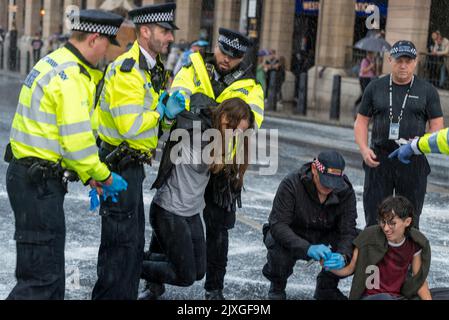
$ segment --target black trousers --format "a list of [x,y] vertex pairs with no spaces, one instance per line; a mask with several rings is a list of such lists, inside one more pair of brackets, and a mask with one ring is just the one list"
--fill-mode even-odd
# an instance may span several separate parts
[[366,222],[366,226],[371,226],[377,224],[377,210],[382,201],[393,194],[406,197],[415,206],[415,213],[413,219],[413,223],[414,227],[419,228],[419,221],[423,206],[427,185],[427,177],[431,171],[426,157],[422,156],[412,156],[411,163],[407,165],[402,163],[396,159],[391,160],[387,158],[390,152],[376,149],[374,151],[381,163],[379,167],[375,168],[370,168],[363,162],[363,167],[365,171],[365,175],[363,201]]
[[[145,219],[142,186],[145,175],[143,165],[132,164],[118,173],[128,182],[128,189],[120,193],[119,203],[113,203],[109,197],[106,202],[101,199],[100,214],[102,218],[101,225],[101,242],[98,255],[97,272],[98,278],[92,293],[92,299],[137,300],[143,255]],[[109,152],[100,147],[100,158],[104,159],[104,155]]]
[[[268,250],[267,255],[267,262],[264,266],[262,272],[265,277],[273,283],[274,287],[278,290],[285,290],[288,278],[292,275],[294,267],[298,259],[292,256],[292,254],[277,243],[272,237],[270,232],[268,232],[264,240],[264,242]],[[341,298],[339,294],[336,294],[340,278],[332,273],[323,270],[318,274],[317,279],[316,288],[314,296],[316,299],[323,300],[329,299],[332,300]],[[327,243],[325,240],[323,243]]]
[[[199,214],[191,217],[184,217],[176,215],[162,208],[153,202],[150,209],[150,221],[153,231],[152,244],[150,244],[150,251],[143,263],[142,272],[142,277],[150,282],[167,284],[186,287],[203,278],[206,271],[206,247],[202,222]],[[158,248],[156,252],[151,252],[151,248]]]
[[37,300],[64,300],[65,286],[65,261],[64,252],[66,231],[63,204],[66,191],[61,182],[55,179],[48,179],[38,186],[29,181],[27,174],[28,167],[24,166],[13,161],[8,168],[6,176],[6,186],[9,199],[15,218],[15,234],[17,257],[15,273],[17,283],[9,295],[7,299],[16,300],[30,299]]
[[234,227],[236,219],[236,212],[230,212],[216,205],[213,200],[213,194],[211,184],[209,183],[205,192],[205,199],[206,205],[203,216],[205,221],[206,233],[207,259],[207,267],[205,284],[204,286],[207,291],[216,290],[222,290],[224,286],[224,278],[226,273],[229,239],[228,230]]

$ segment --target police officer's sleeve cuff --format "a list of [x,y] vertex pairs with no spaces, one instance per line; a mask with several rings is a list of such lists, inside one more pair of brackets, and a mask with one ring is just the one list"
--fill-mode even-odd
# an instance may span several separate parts
[[88,186],[89,185],[91,180],[93,179],[91,178],[90,178],[85,182],[83,184],[84,186]]
[[419,138],[415,138],[411,143],[411,147],[415,155],[419,155],[423,154],[419,148]]
[[110,173],[106,179],[100,181],[98,182],[104,183],[105,182],[111,177],[112,173]]

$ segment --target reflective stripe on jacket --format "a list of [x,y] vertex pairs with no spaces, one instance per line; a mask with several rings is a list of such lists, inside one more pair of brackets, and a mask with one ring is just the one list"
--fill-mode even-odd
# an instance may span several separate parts
[[22,87],[15,116],[12,125],[10,136],[11,147],[15,158],[35,157],[54,162],[62,161],[62,165],[77,172],[84,183],[91,177],[99,181],[104,181],[109,177],[110,173],[106,165],[100,162],[91,124],[96,85],[101,78],[102,72],[89,64],[75,47],[69,43],[64,47],[60,48],[39,61],[30,72],[26,78]]

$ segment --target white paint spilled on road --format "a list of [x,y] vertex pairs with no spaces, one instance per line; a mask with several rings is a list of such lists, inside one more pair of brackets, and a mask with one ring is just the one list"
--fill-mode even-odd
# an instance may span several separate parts
[[98,252],[99,246],[99,242],[97,246],[87,247],[66,247],[65,254],[67,260],[83,260],[88,261],[97,259]]
[[428,205],[424,204],[422,213],[421,218],[422,219],[435,218],[448,218],[449,220],[449,208],[447,207],[443,208],[441,207],[437,207],[433,205]]
[[[270,283],[268,280],[260,280],[244,278],[243,277],[231,276],[226,275],[226,281],[235,283],[239,285],[250,284],[256,286],[266,286],[268,290]],[[313,291],[315,288],[315,284],[307,283],[301,284],[303,283],[295,283],[291,281],[289,282],[291,283],[287,283],[287,289],[306,291]]]
[[8,198],[8,196],[6,191],[0,190],[0,198],[8,199],[6,198]]
[[271,201],[274,199],[275,195],[275,193],[273,192],[269,192],[263,191],[260,189],[256,189],[248,187],[245,187],[246,191],[246,192],[251,193],[251,200],[264,200]]
[[247,245],[239,244],[237,245],[231,245],[231,246],[228,252],[228,256],[244,255],[259,252],[263,253],[262,252],[266,251],[266,250],[265,246],[259,245]]
[[[87,193],[86,194],[79,192],[70,192],[66,195],[65,199],[68,200],[73,200],[83,202],[87,203],[86,204],[86,211],[88,211],[89,197]],[[144,205],[149,207],[151,204],[154,194],[152,194],[144,193],[143,199],[144,201]],[[0,191],[0,195],[1,197],[1,193]]]

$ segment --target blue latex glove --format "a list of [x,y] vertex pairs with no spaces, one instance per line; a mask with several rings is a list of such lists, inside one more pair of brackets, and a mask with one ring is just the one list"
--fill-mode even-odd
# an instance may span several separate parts
[[389,159],[392,159],[397,157],[401,162],[405,164],[409,164],[410,162],[410,158],[415,154],[411,146],[411,144],[406,144],[397,149],[389,155]]
[[111,173],[112,177],[112,184],[108,186],[104,185],[102,186],[103,192],[103,200],[106,201],[108,197],[111,197],[111,199],[113,203],[117,203],[118,201],[118,196],[120,192],[126,190],[128,185],[125,179],[124,179],[119,175],[113,172]]
[[108,196],[109,198],[110,196],[113,203],[118,203],[118,193],[112,193],[105,191],[103,191],[103,200],[106,201],[107,201]]
[[317,261],[319,261],[322,259],[327,259],[331,256],[332,252],[329,247],[322,244],[318,245],[311,245],[307,251],[307,255],[311,258]]
[[100,202],[97,191],[96,189],[91,189],[89,193],[90,201],[90,211],[94,211],[100,204]]
[[117,194],[122,191],[126,190],[128,185],[125,179],[124,179],[119,175],[113,172],[112,173],[112,184],[108,186],[104,185],[102,186],[104,193],[108,194],[109,195]]
[[341,269],[345,267],[345,262],[344,258],[341,254],[337,253],[332,253],[330,257],[329,258],[324,260],[324,262],[323,266],[325,269],[326,270],[337,270]]
[[156,113],[157,111],[160,115],[160,118],[158,119],[162,120],[165,114],[165,111],[166,107],[164,103],[165,102],[163,102],[167,95],[167,93],[165,90],[162,95],[159,98],[158,103],[156,109]]
[[185,106],[186,102],[184,95],[179,91],[175,91],[170,97],[167,102],[165,111],[165,115],[166,115],[168,119],[173,119],[180,113],[185,110]]

